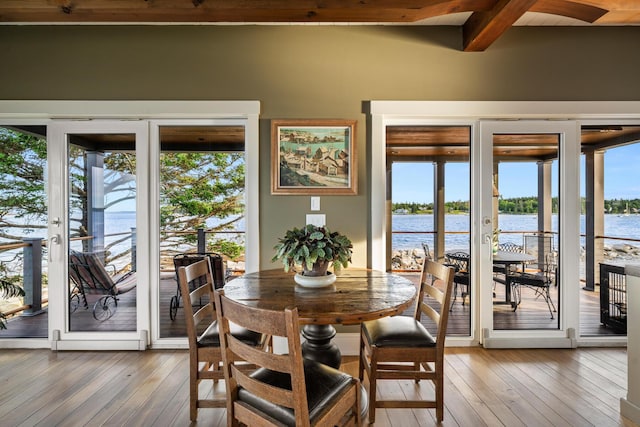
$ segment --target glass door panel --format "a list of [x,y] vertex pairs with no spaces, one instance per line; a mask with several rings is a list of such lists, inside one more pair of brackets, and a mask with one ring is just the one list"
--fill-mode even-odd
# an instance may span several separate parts
[[68,133],[68,165],[69,187],[68,196],[69,300],[68,311],[69,331],[136,331],[137,306],[136,291],[137,252],[136,201],[138,192],[136,183],[137,165],[135,134]]
[[480,140],[476,158],[480,160],[473,171],[480,185],[478,202],[482,207],[478,222],[481,232],[479,262],[480,317],[483,345],[506,347],[534,346],[549,347],[574,345],[569,329],[577,328],[580,282],[578,278],[579,226],[579,143],[576,122],[530,121],[482,121],[480,125]]
[[[417,282],[422,261],[425,257],[449,264],[459,263],[459,267],[456,276],[455,294],[451,305],[448,329],[448,336],[470,336],[473,301],[471,277],[471,241],[470,162],[471,126],[412,125],[408,126],[387,126],[386,131],[386,156],[387,166],[391,171],[391,211],[389,221],[391,225],[391,268],[394,272],[408,276]],[[464,262],[458,262],[456,257],[464,257]]]
[[560,136],[556,134],[494,134],[493,143],[494,174],[493,179],[493,218],[494,230],[492,234],[493,270],[493,312],[494,330],[539,329],[559,329],[558,297],[559,284],[557,279],[558,253],[558,225],[559,205],[558,160]]
[[177,284],[176,266],[183,265],[191,259],[198,259],[198,254],[214,253],[222,256],[227,280],[244,272],[245,246],[245,125],[224,125],[162,124],[158,127],[160,148],[159,159],[159,287],[159,320],[160,338],[186,337],[183,306]]
[[584,192],[583,197],[584,202],[581,214],[581,240],[580,279],[584,285],[581,291],[580,331],[582,337],[611,336],[626,336],[628,307],[626,297],[626,282],[625,265],[637,262],[640,252],[640,214],[640,192],[636,185],[638,174],[637,162],[640,151],[640,125],[631,121],[607,122],[583,122],[581,129],[582,175]]
[[0,126],[0,316],[0,338],[46,338],[48,333],[48,287],[46,231],[47,225],[47,201],[46,184],[47,154],[46,125],[23,125],[12,124]]

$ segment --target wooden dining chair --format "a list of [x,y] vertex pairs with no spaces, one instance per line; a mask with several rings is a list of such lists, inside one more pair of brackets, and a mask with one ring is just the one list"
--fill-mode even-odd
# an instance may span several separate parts
[[[228,426],[245,425],[254,427],[267,426],[327,426],[360,425],[360,384],[357,379],[336,369],[302,356],[297,308],[288,308],[282,311],[269,310],[246,306],[224,296],[224,290],[218,290],[215,295],[221,334],[221,344],[228,398],[227,405]],[[239,340],[230,333],[230,324],[237,324],[266,335],[285,338],[287,345],[287,354],[276,354],[262,350]],[[257,365],[258,369],[252,373],[244,372],[233,363],[242,360]]]
[[[197,421],[198,408],[222,408],[226,406],[227,399],[226,393],[215,393],[213,389],[214,383],[225,378],[222,369],[222,357],[216,312],[214,302],[214,291],[212,271],[210,261],[206,258],[195,263],[178,268],[178,280],[184,306],[186,327],[189,346],[190,416],[191,421]],[[262,349],[270,346],[270,337],[239,327],[233,326],[232,333],[250,345]],[[199,385],[202,380],[212,380],[212,390],[207,392],[213,395],[208,398],[199,398]]]
[[[414,317],[402,316],[387,317],[361,323],[361,334],[359,372],[359,379],[364,382],[364,371],[368,377],[369,423],[375,423],[376,408],[435,408],[437,420],[441,423],[444,413],[444,393],[443,389],[444,377],[444,348],[451,295],[453,286],[454,268],[431,261],[425,261],[421,276],[419,292],[417,296]],[[379,380],[401,380],[412,379],[417,383],[423,379],[431,380],[435,388],[435,400],[383,400],[377,398],[376,387]],[[436,329],[435,335],[428,331],[422,323],[423,316],[428,317]]]

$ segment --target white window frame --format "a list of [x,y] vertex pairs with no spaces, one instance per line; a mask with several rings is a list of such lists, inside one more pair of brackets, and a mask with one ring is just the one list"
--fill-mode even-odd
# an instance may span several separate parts
[[[237,120],[244,121],[245,126],[246,204],[246,272],[258,271],[260,262],[259,231],[259,121],[260,105],[259,101],[0,101],[0,124],[28,124],[49,125],[59,120],[125,120],[145,121],[181,119],[200,119]],[[59,325],[63,310],[54,308],[49,314],[49,335],[47,339],[0,339],[0,348],[43,348],[79,350],[94,350],[137,349],[142,350],[153,344],[148,326],[144,330],[140,325],[151,325],[150,307],[140,311],[145,319],[139,320],[137,333],[135,337],[123,339],[120,335],[109,336],[103,335],[99,338],[60,333]],[[149,196],[148,171],[139,191],[144,193],[141,199],[152,200]],[[139,303],[154,304],[147,289],[147,295],[142,295]],[[138,243],[145,243],[150,247],[149,239],[141,238]],[[150,260],[138,259],[148,265],[144,267],[150,269]],[[50,228],[48,239],[58,232]],[[145,209],[156,209],[152,206],[144,206]],[[149,164],[149,155],[144,161]],[[147,145],[145,153],[149,153]]]
[[[386,126],[412,123],[449,124],[452,120],[472,124],[472,204],[478,195],[481,182],[481,172],[473,169],[479,167],[482,153],[473,147],[475,141],[480,141],[480,120],[575,120],[578,126],[588,123],[640,120],[640,101],[539,101],[533,102],[507,101],[370,101],[366,109],[371,131],[371,164],[369,169],[370,213],[370,224],[369,267],[383,271],[387,268],[386,249],[386,190],[387,186],[385,140]],[[577,316],[572,315],[571,325],[567,325],[563,342],[578,346],[597,345],[626,345],[626,337],[581,337]],[[447,346],[475,346],[483,341],[479,318],[480,314],[476,304],[475,314],[472,319],[472,331],[470,337],[448,337]],[[472,215],[472,225],[471,236],[474,253],[479,256],[482,246],[481,237],[482,209],[475,209]],[[489,345],[500,346],[527,346],[523,340],[504,337],[503,341],[489,341]],[[578,190],[572,200],[562,199],[566,206],[563,215],[576,215],[571,206],[577,206],[580,195]],[[577,266],[562,271],[564,281],[577,280]],[[567,164],[573,163],[577,169],[569,173],[579,177],[579,159],[572,153],[573,159],[564,159]],[[578,252],[576,243],[566,242],[560,250]],[[562,262],[571,261],[565,255]],[[561,179],[566,182],[567,177]]]

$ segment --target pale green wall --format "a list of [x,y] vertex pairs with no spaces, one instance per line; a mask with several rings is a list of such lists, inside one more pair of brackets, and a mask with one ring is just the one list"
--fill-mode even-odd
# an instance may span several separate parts
[[261,102],[260,142],[261,266],[269,268],[273,245],[287,227],[303,225],[305,213],[309,213],[309,196],[270,196],[269,120],[275,118],[335,118],[358,119],[359,195],[322,197],[321,206],[330,227],[348,234],[356,245],[354,265],[366,266],[368,192],[363,101],[375,100],[640,100],[640,28],[545,28],[513,27],[484,53],[461,53],[461,32],[458,28],[349,26],[167,26],[74,26],[0,26],[0,99],[60,99],[257,100]]

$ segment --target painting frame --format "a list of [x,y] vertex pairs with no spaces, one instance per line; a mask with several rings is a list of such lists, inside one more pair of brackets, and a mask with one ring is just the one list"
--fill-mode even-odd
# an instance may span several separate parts
[[356,134],[357,120],[327,119],[276,119],[271,121],[271,194],[294,195],[357,195],[357,175]]

